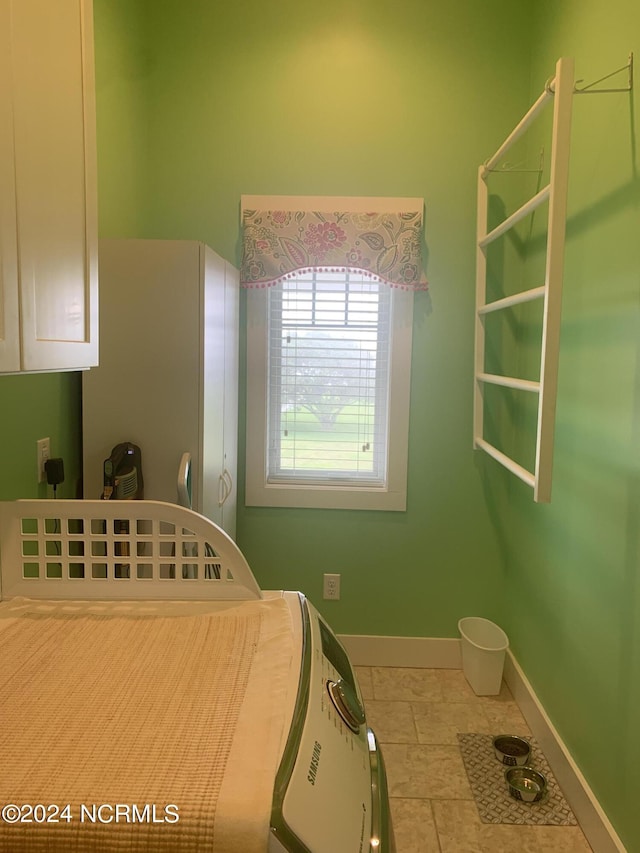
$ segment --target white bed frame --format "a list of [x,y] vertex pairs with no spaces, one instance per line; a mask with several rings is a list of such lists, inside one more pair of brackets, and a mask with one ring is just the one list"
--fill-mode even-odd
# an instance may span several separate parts
[[152,501],[48,500],[21,500],[0,503],[0,598],[79,599],[246,600],[262,599],[263,595],[244,557],[232,539],[214,523],[189,509],[172,504]]

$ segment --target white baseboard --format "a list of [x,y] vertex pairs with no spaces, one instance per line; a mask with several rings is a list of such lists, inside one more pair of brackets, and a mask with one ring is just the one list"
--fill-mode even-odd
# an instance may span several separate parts
[[504,679],[528,724],[533,735],[537,740],[594,853],[626,853],[626,849],[609,821],[584,777],[549,718],[512,653],[508,650],[505,661]]
[[[505,660],[504,679],[542,750],[594,853],[628,853],[578,767],[553,725],[512,653],[508,650]],[[338,635],[354,665],[364,666],[461,669],[462,665],[459,639],[410,637],[390,637],[370,635]]]
[[460,643],[459,639],[360,635],[338,635],[348,653],[352,664],[362,666],[377,666],[431,668],[461,668],[461,660]]

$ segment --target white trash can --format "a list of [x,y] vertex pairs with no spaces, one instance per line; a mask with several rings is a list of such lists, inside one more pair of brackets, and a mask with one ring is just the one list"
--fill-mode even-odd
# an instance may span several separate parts
[[465,677],[477,695],[497,695],[500,691],[506,650],[509,644],[508,638],[504,631],[491,621],[478,617],[466,617],[459,620],[458,627],[460,632],[463,670]]

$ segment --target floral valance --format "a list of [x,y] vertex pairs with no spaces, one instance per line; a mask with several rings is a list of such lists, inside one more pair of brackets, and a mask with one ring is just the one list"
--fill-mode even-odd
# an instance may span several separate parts
[[349,199],[247,196],[242,198],[243,254],[241,269],[241,284],[246,287],[266,287],[309,270],[340,271],[351,269],[393,285],[407,288],[426,289],[427,285],[422,265],[423,199]]

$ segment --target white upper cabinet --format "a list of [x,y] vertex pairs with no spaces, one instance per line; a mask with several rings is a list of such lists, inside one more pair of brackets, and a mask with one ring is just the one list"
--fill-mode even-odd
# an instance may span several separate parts
[[0,0],[0,372],[72,370],[90,367],[98,363],[97,228],[92,0]]

